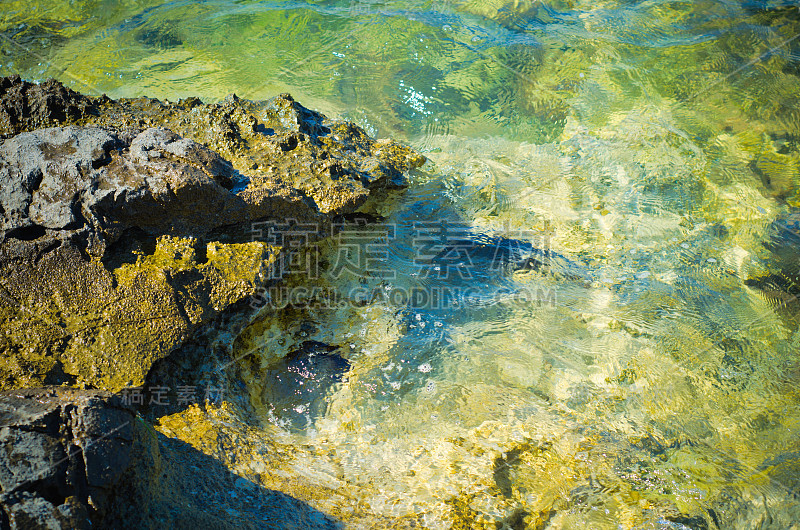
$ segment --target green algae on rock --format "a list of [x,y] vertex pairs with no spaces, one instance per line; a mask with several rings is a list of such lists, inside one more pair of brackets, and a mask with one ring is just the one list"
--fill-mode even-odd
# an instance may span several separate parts
[[0,256],[3,330],[0,389],[68,382],[116,391],[128,385],[141,385],[154,362],[164,358],[227,309],[240,306],[270,279],[269,268],[281,249],[265,241],[249,241],[253,222],[266,220],[308,222],[322,235],[335,215],[353,212],[375,191],[403,185],[403,173],[424,163],[424,158],[390,141],[374,141],[352,124],[334,122],[283,95],[268,102],[249,102],[232,97],[220,104],[204,105],[195,99],[172,105],[145,99],[116,101],[80,95],[53,81],[36,86],[16,77],[0,79],[0,174],[3,217]]
[[145,98],[113,100],[103,97],[93,98],[79,94],[52,80],[37,86],[13,76],[0,80],[0,138],[42,127],[72,124],[103,127],[118,130],[139,130],[151,127],[165,127],[181,136],[202,144],[231,162],[235,171],[250,180],[248,187],[239,194],[244,198],[262,199],[265,193],[278,196],[291,191],[313,204],[311,217],[318,212],[338,214],[352,211],[365,201],[371,189],[403,184],[403,172],[421,165],[426,158],[390,140],[373,140],[354,124],[329,120],[324,115],[305,108],[286,93],[267,101],[255,102],[243,100],[233,95],[216,104],[203,104],[198,98],[189,98],[173,104]]

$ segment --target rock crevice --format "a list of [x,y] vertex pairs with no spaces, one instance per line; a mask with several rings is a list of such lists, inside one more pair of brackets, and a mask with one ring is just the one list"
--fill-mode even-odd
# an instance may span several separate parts
[[145,98],[117,101],[80,95],[51,80],[38,86],[13,77],[0,79],[0,277],[0,322],[5,333],[0,338],[0,389],[69,383],[117,391],[124,387],[141,385],[153,364],[169,355],[226,312],[247,313],[245,301],[274,276],[269,269],[286,249],[253,229],[254,222],[300,223],[316,227],[310,239],[323,236],[335,216],[352,213],[375,191],[404,185],[403,174],[425,162],[423,157],[393,142],[372,140],[354,124],[334,121],[303,107],[287,94],[259,103],[233,97],[209,106],[194,98],[173,104]]

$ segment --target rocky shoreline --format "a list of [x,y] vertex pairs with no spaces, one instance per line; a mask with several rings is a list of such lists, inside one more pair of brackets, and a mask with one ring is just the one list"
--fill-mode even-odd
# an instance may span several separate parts
[[[175,493],[152,496],[162,478],[185,483],[187,471],[163,455],[203,460],[194,448],[166,449],[171,442],[148,427],[116,393],[182,374],[184,386],[192,383],[193,364],[215,358],[225,363],[225,342],[256,314],[249,301],[262,287],[280,280],[274,266],[296,248],[278,240],[253,236],[254,223],[272,222],[305,227],[309,240],[326,236],[332,221],[355,212],[370,198],[404,186],[404,173],[423,164],[425,158],[394,142],[370,139],[356,124],[334,121],[301,105],[285,94],[264,102],[250,102],[232,96],[215,105],[192,98],[171,104],[151,99],[118,100],[80,95],[52,80],[37,85],[12,77],[0,79],[0,204],[3,216],[0,231],[0,318],[2,322],[0,376],[3,445],[2,486],[3,527],[103,527],[124,521],[148,526],[163,521],[226,527],[251,526],[248,505],[199,504]],[[287,522],[283,528],[334,528],[334,520],[289,497],[263,490],[277,510],[293,506],[303,524]],[[166,499],[190,506],[177,512]],[[219,469],[211,480],[227,474]]]

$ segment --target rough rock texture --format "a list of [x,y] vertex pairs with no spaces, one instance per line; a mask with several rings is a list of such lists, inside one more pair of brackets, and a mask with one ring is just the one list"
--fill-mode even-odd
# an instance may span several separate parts
[[174,351],[224,312],[240,308],[271,275],[266,273],[280,251],[275,241],[251,240],[253,221],[312,223],[321,234],[334,216],[355,211],[373,192],[402,185],[404,172],[423,163],[424,158],[393,142],[372,140],[356,125],[332,121],[283,95],[266,102],[250,102],[231,97],[219,104],[205,105],[195,98],[174,105],[148,99],[115,101],[78,95],[52,80],[37,86],[13,77],[0,80],[0,173],[0,389],[67,383],[117,390],[142,384],[151,366]]
[[103,392],[50,387],[0,393],[0,528],[7,528],[242,528],[333,529],[342,526],[333,519],[290,496],[260,487],[251,481],[230,472],[214,459],[181,442],[159,435],[139,418],[116,397]]
[[250,181],[242,196],[255,203],[267,196],[294,192],[312,202],[317,210],[324,213],[346,213],[363,204],[372,189],[403,184],[403,172],[423,164],[425,158],[390,140],[373,140],[355,124],[329,120],[322,114],[305,108],[286,93],[267,101],[253,102],[230,96],[220,103],[207,105],[193,97],[173,104],[145,98],[115,101],[105,97],[87,97],[70,90],[53,80],[37,85],[23,81],[17,76],[0,79],[0,138],[39,128],[71,124],[92,125],[118,130],[141,130],[151,127],[164,127],[206,146],[231,162],[235,170]]
[[4,527],[10,525],[23,528],[86,528],[106,515],[109,493],[130,465],[135,416],[118,399],[96,392],[50,388],[27,390],[0,394],[0,502]]

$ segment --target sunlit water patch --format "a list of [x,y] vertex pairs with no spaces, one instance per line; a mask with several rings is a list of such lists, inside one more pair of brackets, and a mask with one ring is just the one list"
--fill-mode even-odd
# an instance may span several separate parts
[[406,140],[430,159],[421,172],[409,176],[410,188],[364,207],[374,222],[350,227],[314,248],[323,264],[319,277],[287,276],[284,288],[305,290],[292,304],[274,297],[231,347],[245,383],[236,396],[256,413],[249,423],[211,411],[195,428],[187,418],[164,419],[162,428],[190,440],[208,425],[240,444],[208,447],[242,474],[254,475],[266,486],[291,490],[356,527],[505,528],[669,528],[788,527],[800,517],[798,438],[798,205],[800,113],[800,15],[789,2],[328,2],[9,3],[1,16],[0,71],[37,79],[54,75],[77,90],[121,96],[222,98],[229,93],[259,99],[287,90],[306,105],[356,121],[371,134]]

